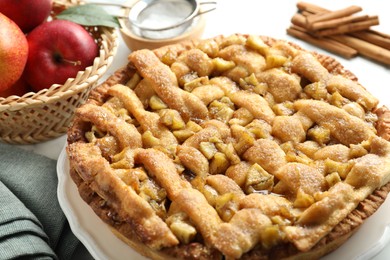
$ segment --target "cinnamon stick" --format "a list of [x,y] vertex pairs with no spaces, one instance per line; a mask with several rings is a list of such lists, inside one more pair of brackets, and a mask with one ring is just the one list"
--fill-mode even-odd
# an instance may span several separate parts
[[352,36],[371,43],[384,48],[388,50],[390,50],[390,38],[387,38],[382,35],[383,34],[378,34],[378,33],[371,30],[365,30],[367,31],[362,31],[350,33]]
[[291,23],[297,26],[301,27],[306,28],[307,25],[305,16],[301,15],[303,14],[297,13],[291,18]]
[[306,17],[313,14],[313,13],[306,11],[299,11],[299,13]]
[[353,6],[355,5],[342,9],[341,9],[334,11],[328,11],[328,12],[311,15],[306,18],[308,24],[312,24],[316,22],[324,21],[333,19],[347,16],[362,11],[362,8],[359,6]]
[[291,26],[291,27],[287,29],[287,33],[292,36],[300,39],[306,42],[310,43],[323,49],[324,49],[348,59],[355,57],[358,53],[355,49],[352,48],[334,40],[326,38],[322,39],[319,39],[314,37],[307,33],[307,32],[304,28],[297,26]]
[[370,29],[369,32],[379,35],[384,38],[386,38],[390,39],[390,35],[388,34],[386,34],[382,32],[377,31]]
[[361,16],[350,16],[333,19],[325,21],[322,21],[311,24],[310,28],[313,30],[318,30],[323,29],[336,27],[341,25],[345,24],[367,20],[369,19],[369,16],[367,15],[363,15]]
[[326,36],[342,34],[348,33],[365,30],[375,25],[379,25],[379,20],[378,16],[374,16],[364,21],[350,23],[348,24],[344,24],[334,28],[325,29],[320,31],[316,32],[316,35],[321,36]]
[[306,11],[310,13],[315,14],[324,12],[328,12],[330,11],[326,9],[308,2],[299,2],[298,1],[297,6],[300,11]]
[[373,60],[387,65],[390,65],[390,51],[386,49],[371,43],[365,41],[360,39],[355,38],[351,36],[343,35],[336,35],[334,36],[329,36],[330,38],[335,40],[352,48],[357,50],[359,54],[360,54]]
[[327,50],[346,58],[353,57],[357,54],[366,57],[383,64],[390,65],[390,35],[370,29],[373,26],[379,24],[379,18],[376,16],[353,16],[353,14],[362,10],[362,8],[357,6],[352,6],[335,11],[331,11],[311,3],[303,2],[297,2],[298,13],[292,17],[291,22],[293,25],[286,31],[290,35]]

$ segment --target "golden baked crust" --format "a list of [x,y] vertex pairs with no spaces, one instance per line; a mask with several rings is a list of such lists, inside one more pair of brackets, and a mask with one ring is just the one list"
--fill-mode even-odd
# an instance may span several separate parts
[[356,229],[384,200],[389,190],[390,170],[389,115],[386,107],[377,108],[379,102],[358,83],[356,77],[331,58],[303,50],[294,44],[265,37],[241,35],[233,35],[160,48],[154,51],[144,50],[133,52],[129,57],[129,64],[93,91],[88,102],[77,110],[74,122],[68,133],[68,153],[72,177],[79,188],[80,195],[113,230],[118,236],[142,254],[155,259],[179,258],[218,259],[222,257],[250,259],[317,258],[333,250],[343,243]]

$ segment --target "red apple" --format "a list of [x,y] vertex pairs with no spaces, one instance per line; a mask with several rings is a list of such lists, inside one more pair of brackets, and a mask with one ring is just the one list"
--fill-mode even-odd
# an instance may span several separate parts
[[4,97],[5,98],[12,95],[22,96],[26,93],[30,91],[31,91],[26,81],[22,77],[14,84],[9,88],[3,91],[0,91],[0,97]]
[[64,84],[68,78],[74,78],[78,72],[93,64],[94,59],[98,54],[98,46],[94,38],[80,25],[70,21],[64,20],[55,20],[43,23],[30,32],[27,37],[29,48],[29,53],[25,71],[25,76],[27,81],[36,92],[44,88],[48,88],[53,84]]
[[7,16],[17,24],[21,28],[23,32],[27,33],[46,20],[50,14],[52,7],[52,0],[0,0],[0,12]]
[[0,91],[4,91],[14,84],[21,76],[25,67],[28,54],[28,46],[27,42],[26,37],[17,25],[11,20],[7,17],[0,13]]

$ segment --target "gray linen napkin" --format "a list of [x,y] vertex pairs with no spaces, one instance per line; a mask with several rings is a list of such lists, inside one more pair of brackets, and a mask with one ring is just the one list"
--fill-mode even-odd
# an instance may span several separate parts
[[32,153],[11,145],[0,143],[0,259],[93,259],[86,249],[73,234],[57,200],[57,186],[56,161],[43,156]]

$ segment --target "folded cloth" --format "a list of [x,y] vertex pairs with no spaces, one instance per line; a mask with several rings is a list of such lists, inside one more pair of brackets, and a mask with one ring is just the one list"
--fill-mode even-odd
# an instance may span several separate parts
[[73,234],[59,204],[57,197],[57,186],[56,161],[11,145],[0,143],[0,259],[12,259],[16,258],[29,259],[93,259],[86,249]]

